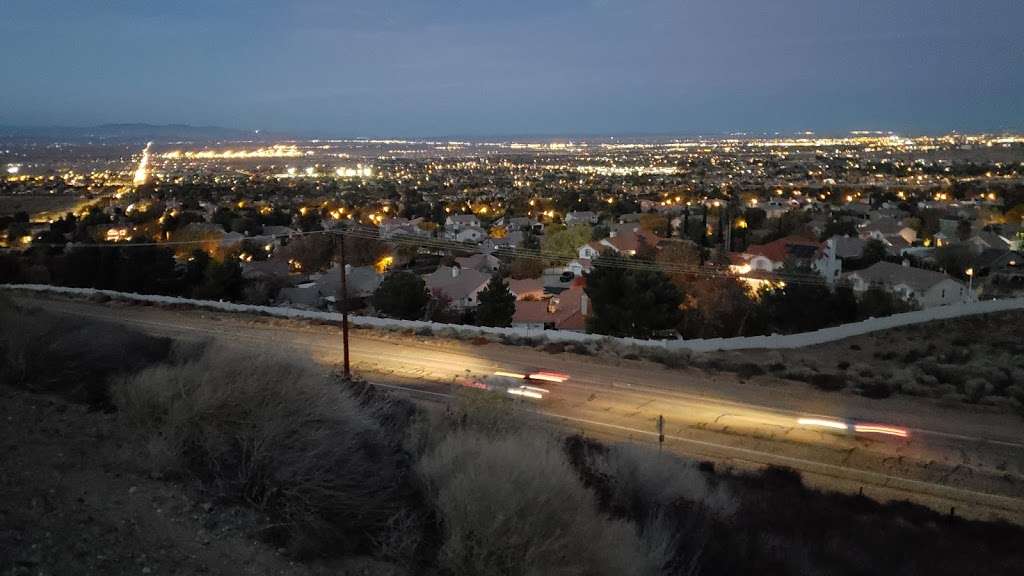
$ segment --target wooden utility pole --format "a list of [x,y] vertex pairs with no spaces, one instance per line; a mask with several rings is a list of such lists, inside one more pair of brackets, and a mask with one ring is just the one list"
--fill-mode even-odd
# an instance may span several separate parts
[[342,328],[343,350],[343,369],[344,377],[347,381],[351,379],[349,348],[348,302],[347,281],[347,266],[344,231],[341,234],[340,259],[341,289]]

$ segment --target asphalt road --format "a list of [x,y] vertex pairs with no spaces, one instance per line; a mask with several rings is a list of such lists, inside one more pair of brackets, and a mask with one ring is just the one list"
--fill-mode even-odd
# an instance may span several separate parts
[[[863,493],[882,500],[905,499],[973,518],[1000,518],[1024,524],[1024,421],[1012,414],[974,413],[907,398],[872,400],[851,394],[819,392],[802,383],[792,383],[765,376],[741,383],[733,374],[708,373],[695,369],[669,369],[647,362],[543,352],[528,348],[493,344],[479,345],[365,330],[352,330],[351,351],[354,371],[374,383],[426,401],[447,401],[461,381],[502,370],[522,373],[542,368],[569,374],[568,382],[543,384],[550,391],[543,400],[524,400],[521,407],[549,418],[549,423],[609,440],[657,441],[656,421],[659,415],[665,417],[666,450],[738,468],[780,465],[800,470],[808,484],[822,488]],[[211,339],[225,344],[277,350],[332,367],[341,362],[339,327],[219,313],[121,304],[104,304],[30,296],[17,297],[57,313],[120,323],[149,333],[186,339]],[[843,433],[799,426],[797,418],[813,417],[901,426],[909,431],[909,438]]]

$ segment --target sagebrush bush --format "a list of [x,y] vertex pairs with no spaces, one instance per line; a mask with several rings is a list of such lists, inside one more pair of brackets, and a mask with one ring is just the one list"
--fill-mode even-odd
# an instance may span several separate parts
[[95,406],[105,406],[109,403],[108,379],[115,374],[134,372],[163,360],[170,354],[172,343],[170,339],[149,336],[128,328],[104,322],[87,321],[56,316],[39,310],[23,309],[7,301],[0,306],[0,382],[30,390],[64,395],[75,401],[88,403]]
[[846,376],[841,373],[815,373],[810,376],[809,383],[819,389],[827,391],[835,391],[840,390],[846,386],[847,382]]
[[991,386],[986,379],[979,377],[967,379],[964,385],[964,394],[968,402],[975,403],[979,402],[991,391]]
[[451,433],[421,460],[419,470],[428,486],[444,528],[445,540],[440,553],[441,566],[450,573],[482,575],[602,574],[615,575],[658,573],[660,560],[649,555],[630,524],[603,518],[597,510],[593,494],[583,487],[559,445],[546,436],[525,433],[497,438],[470,431]]
[[125,419],[149,436],[149,445],[164,452],[156,455],[174,468],[194,475],[217,497],[254,506],[274,520],[276,528],[265,535],[285,542],[299,555],[361,553],[373,552],[377,543],[388,541],[397,519],[408,513],[413,494],[407,460],[399,446],[357,400],[329,380],[295,363],[268,355],[244,354],[215,348],[194,361],[146,369],[113,385],[112,394]]
[[718,516],[727,517],[735,511],[735,501],[726,491],[709,485],[706,477],[692,461],[684,460],[667,453],[660,452],[652,446],[636,444],[622,444],[609,447],[603,458],[599,458],[592,464],[595,469],[609,478],[613,497],[612,506],[625,511],[630,518],[652,518],[662,513],[664,509],[681,499],[698,504]]

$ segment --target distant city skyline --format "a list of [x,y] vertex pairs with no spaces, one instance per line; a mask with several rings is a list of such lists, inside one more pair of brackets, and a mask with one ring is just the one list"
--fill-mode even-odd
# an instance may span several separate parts
[[901,3],[786,0],[772,3],[592,0],[554,3],[532,1],[486,6],[460,2],[420,3],[402,0],[363,6],[345,2],[301,1],[280,4],[263,0],[157,5],[117,1],[97,6],[64,0],[49,3],[6,1],[0,27],[0,64],[8,81],[0,96],[0,126],[89,126],[110,123],[186,124],[334,137],[493,137],[538,136],[788,134],[809,130],[822,134],[843,134],[853,130],[889,130],[902,134],[1024,130],[1024,35],[1019,34],[1024,4],[1014,1],[907,0]]

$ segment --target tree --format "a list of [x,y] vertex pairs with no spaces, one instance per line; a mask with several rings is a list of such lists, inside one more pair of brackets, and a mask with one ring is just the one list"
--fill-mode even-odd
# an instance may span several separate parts
[[193,289],[201,284],[205,276],[206,270],[211,260],[211,258],[208,253],[202,250],[197,249],[192,251],[191,255],[187,259],[185,275],[183,279],[186,291]]
[[935,250],[935,260],[939,267],[947,274],[954,276],[963,277],[966,269],[970,266],[970,262],[973,256],[970,246],[965,244],[943,246]]
[[820,241],[824,241],[834,236],[844,236],[855,237],[858,235],[856,226],[854,221],[846,219],[839,220],[835,219],[826,224],[820,237]]
[[591,232],[591,241],[599,241],[606,238],[610,235],[610,229],[608,225],[604,224],[597,224],[592,227]]
[[764,327],[764,309],[742,282],[736,278],[711,276],[706,278],[697,277],[687,284],[679,330],[685,338],[704,338],[745,336],[763,333]]
[[126,249],[118,272],[117,281],[119,290],[149,294],[173,294],[178,292],[178,285],[173,252],[169,249],[158,247],[150,247],[145,246]]
[[899,298],[891,292],[880,287],[872,286],[863,293],[858,304],[858,319],[876,318],[913,310],[914,305]]
[[561,230],[547,232],[542,242],[542,250],[547,254],[567,259],[575,258],[578,254],[578,248],[592,240],[592,230],[589,225],[575,224]]
[[655,256],[655,261],[668,271],[668,275],[681,289],[685,281],[686,274],[681,272],[679,268],[695,268],[701,264],[701,249],[694,243],[687,240],[663,242],[661,249]]
[[970,221],[964,219],[958,220],[957,229],[957,235],[959,240],[964,241],[968,239],[971,235],[972,229]]
[[[334,237],[327,234],[312,234],[292,239],[287,245],[281,248],[275,258],[294,261],[299,264],[299,269],[308,273],[324,270],[331,264],[334,255],[335,243]],[[359,266],[353,262],[348,263]]]
[[228,258],[222,261],[211,260],[206,267],[202,284],[193,290],[193,297],[201,299],[234,301],[240,299],[245,283],[242,274],[240,265],[236,258]]
[[669,235],[670,226],[668,218],[658,214],[652,214],[649,213],[640,215],[639,222],[641,227],[661,237],[665,237]]
[[477,322],[483,326],[510,326],[516,309],[515,302],[516,298],[511,292],[508,284],[500,274],[494,274],[488,284],[478,295]]
[[514,279],[536,278],[541,276],[545,267],[543,261],[537,258],[519,257],[512,260],[508,265],[508,274]]
[[431,298],[423,279],[413,273],[401,271],[388,274],[382,281],[373,294],[373,305],[379,311],[389,316],[402,319],[413,320],[422,318],[426,307]]
[[860,267],[868,267],[883,260],[887,254],[887,250],[883,242],[877,239],[872,238],[866,242],[859,263]]
[[588,319],[588,331],[615,336],[627,336],[639,338],[650,338],[675,327],[681,316],[680,306],[682,302],[682,296],[678,288],[660,271],[621,267],[622,259],[615,256],[600,256],[594,263],[593,270],[588,276],[585,290],[593,305],[593,312]]

